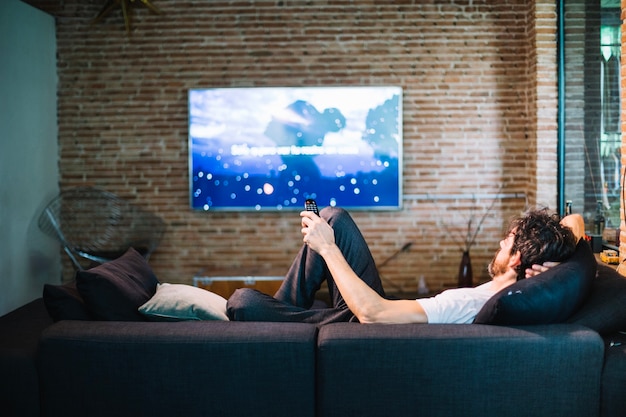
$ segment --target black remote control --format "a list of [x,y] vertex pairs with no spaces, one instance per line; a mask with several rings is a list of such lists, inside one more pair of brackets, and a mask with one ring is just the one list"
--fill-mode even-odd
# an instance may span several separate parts
[[315,200],[313,199],[307,199],[305,202],[305,210],[314,212],[315,214],[319,216],[319,213],[317,205]]

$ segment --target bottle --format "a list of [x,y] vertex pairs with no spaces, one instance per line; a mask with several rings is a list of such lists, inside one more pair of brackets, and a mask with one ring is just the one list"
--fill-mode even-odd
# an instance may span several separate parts
[[418,295],[425,295],[429,294],[430,291],[426,283],[425,279],[423,275],[421,275],[419,279],[417,291],[418,293]]
[[605,218],[603,212],[603,208],[602,201],[597,201],[597,206],[595,220],[594,218],[595,234],[601,236],[602,236],[605,226]]
[[565,212],[565,216],[573,214],[572,213],[572,200],[567,200],[566,203]]

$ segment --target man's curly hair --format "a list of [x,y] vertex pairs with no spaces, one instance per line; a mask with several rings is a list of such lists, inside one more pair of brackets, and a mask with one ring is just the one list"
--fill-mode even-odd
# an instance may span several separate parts
[[523,216],[512,221],[509,227],[508,233],[514,233],[514,241],[512,246],[511,255],[519,251],[521,255],[521,263],[517,270],[518,274],[517,280],[525,279],[525,270],[535,264],[542,264],[547,261],[562,262],[573,254],[577,244],[575,236],[570,228],[562,225],[558,215],[544,208],[529,211]]

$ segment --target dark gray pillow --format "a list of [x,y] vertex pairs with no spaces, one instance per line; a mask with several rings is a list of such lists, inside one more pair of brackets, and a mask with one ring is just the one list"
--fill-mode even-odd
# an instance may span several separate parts
[[43,297],[44,303],[47,310],[54,322],[62,320],[91,320],[91,317],[85,305],[84,301],[77,290],[75,282],[61,285],[44,284]]
[[146,302],[155,294],[158,281],[152,270],[145,259],[135,249],[131,248],[124,255],[114,260],[85,271],[77,271],[76,280],[77,288],[91,314],[98,320],[135,321],[146,321],[145,317],[137,309]]
[[599,265],[597,277],[593,281],[590,296],[579,310],[566,321],[569,323],[573,323],[582,325],[590,328],[603,335],[608,335],[621,330],[626,330],[626,279],[612,268],[605,265]]
[[592,282],[596,274],[597,263],[589,245],[586,241],[581,240],[578,244],[575,252],[569,259],[557,266],[532,278],[521,280],[495,294],[483,307],[475,318],[474,323],[481,324],[510,325],[522,325],[547,324],[564,322],[576,311],[580,308],[589,295]]

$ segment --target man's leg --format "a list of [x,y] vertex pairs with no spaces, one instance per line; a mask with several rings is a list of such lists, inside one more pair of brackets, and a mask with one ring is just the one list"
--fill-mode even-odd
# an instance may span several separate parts
[[[326,279],[328,285],[330,297],[334,308],[347,308],[343,299],[322,257],[304,244],[288,272],[281,286],[274,296],[278,300],[307,309],[311,307],[315,298],[315,294]],[[378,271],[368,246],[359,229],[347,211],[339,208],[327,207],[320,212],[320,216],[325,219],[334,230],[335,241],[346,260],[353,270],[361,279],[384,298],[384,292]]]
[[[283,283],[273,298],[257,291],[246,289],[237,290],[228,300],[228,314],[231,320],[266,321],[298,321],[318,323],[324,323],[336,321],[351,321],[354,317],[347,307],[339,291],[322,258],[304,244],[287,274]],[[319,213],[334,229],[336,243],[355,273],[383,297],[384,293],[378,272],[368,247],[360,231],[348,213],[344,210],[336,208],[325,208]],[[316,292],[324,281],[327,280],[333,308],[327,309],[311,309]]]
[[357,321],[350,309],[344,308],[307,309],[289,304],[278,300],[273,297],[250,288],[242,288],[235,291],[228,301],[227,306],[227,314],[231,321],[253,321],[276,322],[300,322],[318,324],[323,324],[335,322]]

